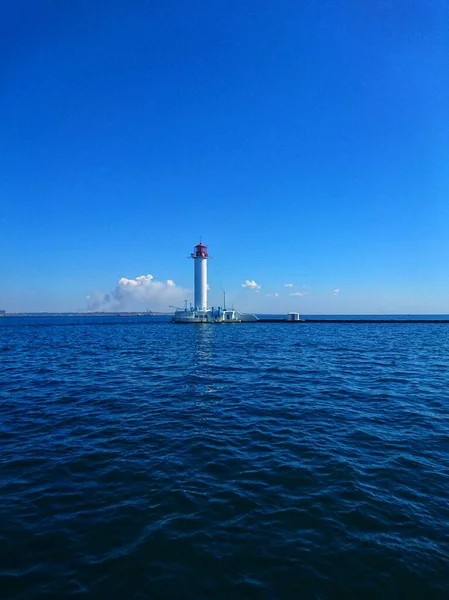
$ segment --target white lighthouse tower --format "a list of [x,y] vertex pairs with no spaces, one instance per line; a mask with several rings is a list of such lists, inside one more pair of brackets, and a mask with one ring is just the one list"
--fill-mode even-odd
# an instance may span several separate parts
[[194,261],[194,304],[187,308],[187,300],[185,309],[177,309],[174,314],[173,321],[175,323],[239,323],[243,321],[258,321],[257,316],[250,314],[243,314],[236,310],[223,307],[207,307],[207,262],[209,257],[207,247],[201,242],[195,246],[191,257]]
[[207,311],[207,264],[208,256],[207,247],[200,242],[199,244],[194,247],[194,251],[191,255],[191,257],[194,261],[194,309],[198,311]]

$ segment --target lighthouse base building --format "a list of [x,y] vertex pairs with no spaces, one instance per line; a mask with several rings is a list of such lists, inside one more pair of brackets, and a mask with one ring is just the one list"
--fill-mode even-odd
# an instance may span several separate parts
[[173,319],[173,323],[236,323],[254,321],[259,319],[253,314],[242,313],[236,310],[223,307],[207,307],[207,265],[208,257],[207,247],[200,242],[194,249],[191,257],[194,261],[194,304],[187,308],[176,310]]

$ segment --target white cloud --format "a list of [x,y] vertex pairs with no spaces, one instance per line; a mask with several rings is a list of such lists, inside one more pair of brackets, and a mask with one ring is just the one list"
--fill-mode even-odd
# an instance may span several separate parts
[[307,293],[309,292],[295,292],[290,294],[291,297],[301,297],[309,294]]
[[92,311],[113,311],[126,309],[135,310],[147,309],[158,311],[165,311],[169,309],[169,305],[182,305],[184,299],[190,295],[190,291],[176,285],[174,281],[170,279],[163,281],[155,280],[152,274],[147,274],[131,279],[124,277],[120,278],[114,290],[110,293],[104,293],[100,291],[94,292],[89,298],[88,309]]
[[261,289],[261,286],[257,284],[254,280],[246,280],[245,283],[241,284],[241,287],[250,288],[250,289],[259,290]]
[[286,286],[284,287],[291,288],[295,286],[291,283],[287,283],[283,285]]
[[334,288],[333,293],[334,296],[339,295],[340,291],[339,289],[335,289]]
[[277,292],[270,294],[266,294],[267,297],[275,297],[277,298],[281,295]]

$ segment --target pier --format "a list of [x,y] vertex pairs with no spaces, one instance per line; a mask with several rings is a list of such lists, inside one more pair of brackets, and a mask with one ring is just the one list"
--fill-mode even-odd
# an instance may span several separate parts
[[409,324],[449,324],[449,319],[430,319],[408,318],[404,319],[384,318],[374,319],[376,318],[362,318],[358,319],[354,318],[343,318],[339,319],[333,318],[326,319],[322,318],[317,319],[311,318],[297,320],[293,320],[274,318],[258,318],[257,323],[287,323],[292,324],[323,323],[333,323],[346,324],[350,323],[363,324],[369,323],[388,324],[396,323]]

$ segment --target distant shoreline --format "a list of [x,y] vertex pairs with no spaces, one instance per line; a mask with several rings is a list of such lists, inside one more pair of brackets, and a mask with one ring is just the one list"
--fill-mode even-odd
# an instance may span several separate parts
[[164,316],[171,316],[175,313],[169,312],[128,312],[122,311],[124,312],[15,312],[5,313],[0,316],[5,317],[91,317],[89,316],[96,317],[113,316],[122,317],[134,317],[139,316],[143,317]]
[[[22,312],[5,312],[0,313],[0,317],[93,317],[158,317],[163,316],[170,317],[174,315],[174,312],[130,312],[126,311],[116,312]],[[345,318],[355,318],[357,319],[371,317],[378,319],[397,318],[404,318],[412,320],[418,318],[430,318],[447,317],[449,320],[449,313],[390,313],[386,314],[382,313],[336,314],[311,314],[307,313],[300,316],[308,320],[321,319],[319,320],[336,318],[340,319]],[[272,318],[281,317],[280,313],[258,313],[258,317]]]

